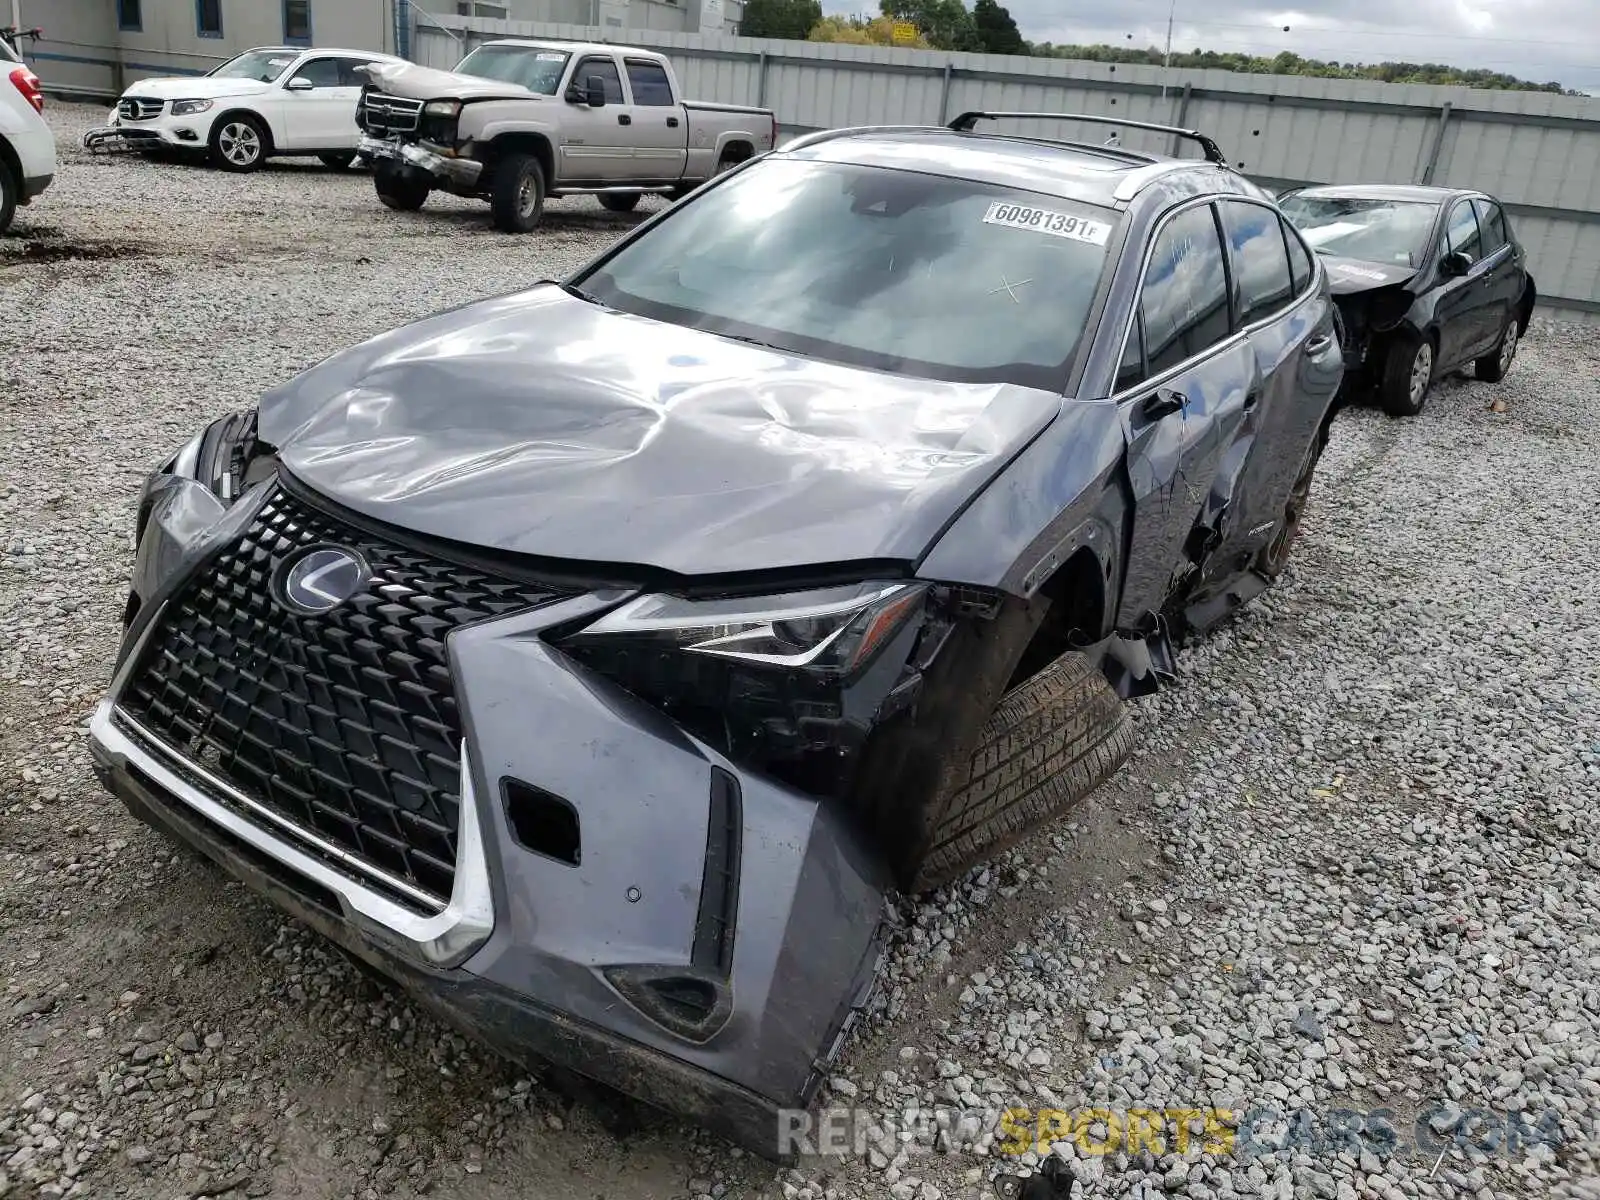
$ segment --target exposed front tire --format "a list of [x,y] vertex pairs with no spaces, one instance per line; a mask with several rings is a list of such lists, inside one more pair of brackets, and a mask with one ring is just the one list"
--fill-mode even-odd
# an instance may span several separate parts
[[933,841],[913,875],[908,889],[914,894],[944,885],[1050,822],[1113,776],[1132,752],[1133,734],[1120,700],[1091,659],[1071,651],[1006,694],[979,734],[979,743],[933,833]]
[[373,175],[375,192],[385,206],[400,211],[417,211],[424,205],[431,191],[430,183],[415,172],[386,161],[375,166]]
[[1521,324],[1519,314],[1513,311],[1494,350],[1476,360],[1474,365],[1476,378],[1486,382],[1497,383],[1504,379],[1510,369],[1520,345]]
[[329,154],[321,154],[317,156],[320,161],[331,170],[341,172],[349,169],[356,157],[354,151]]
[[1384,410],[1392,416],[1416,416],[1424,407],[1433,382],[1436,365],[1436,350],[1431,338],[1412,336],[1398,337],[1388,345],[1379,388],[1379,401]]
[[249,114],[236,114],[223,117],[214,125],[209,141],[209,155],[213,164],[223,170],[240,173],[253,172],[262,166],[270,152],[270,135],[264,123]]
[[0,160],[0,233],[6,232],[12,224],[20,195],[20,184],[14,177],[10,167],[4,162]]
[[600,193],[597,198],[602,207],[611,212],[621,214],[630,213],[636,209],[642,197],[642,193]]
[[992,618],[957,622],[924,676],[914,708],[874,734],[854,783],[853,797],[902,892],[917,893],[942,885],[1039,827],[1112,774],[1129,753],[1130,741],[1121,704],[1097,667],[1082,655],[1070,651],[1018,682],[1016,676],[1049,611],[1050,601],[1037,597],[1031,601],[1008,600]]
[[529,154],[512,152],[503,156],[495,167],[490,194],[492,220],[496,229],[509,233],[528,233],[536,227],[542,214],[546,185],[543,170],[537,158]]

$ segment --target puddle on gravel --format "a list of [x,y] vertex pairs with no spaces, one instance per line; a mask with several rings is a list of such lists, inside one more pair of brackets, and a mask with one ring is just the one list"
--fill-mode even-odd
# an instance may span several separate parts
[[148,249],[140,244],[111,241],[79,242],[47,237],[15,237],[0,240],[0,264],[45,263],[135,258],[147,255]]

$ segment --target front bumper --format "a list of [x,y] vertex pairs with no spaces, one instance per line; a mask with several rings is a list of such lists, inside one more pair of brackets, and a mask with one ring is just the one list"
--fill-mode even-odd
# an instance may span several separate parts
[[91,151],[117,149],[148,149],[167,148],[197,150],[205,148],[212,114],[208,112],[191,116],[175,117],[165,114],[141,121],[124,120],[114,111],[107,125],[86,131],[82,139],[83,146]]
[[[267,495],[245,496],[223,515],[192,485],[170,485],[153,499],[134,574],[137,607],[112,688],[91,722],[91,746],[101,780],[137,817],[198,849],[247,885],[401,984],[447,1022],[515,1059],[550,1062],[697,1121],[763,1156],[779,1157],[779,1110],[809,1107],[859,1011],[870,999],[886,907],[879,865],[830,807],[737,767],[650,708],[562,654],[540,635],[600,605],[590,594],[462,627],[449,636],[449,660],[462,715],[461,798],[453,892],[442,909],[420,912],[330,845],[261,806],[219,774],[162,742],[119,706],[177,591],[243,528]],[[505,782],[518,780],[569,802],[578,813],[581,853],[564,862],[527,848]],[[724,961],[710,970],[697,957],[707,892],[715,885],[731,896],[732,942]],[[711,1017],[685,1026],[650,991],[653,981],[685,979],[716,994]],[[717,781],[733,785],[736,837],[721,840],[723,872],[712,871]]]
[[381,139],[364,135],[358,140],[357,155],[372,160],[386,160],[408,166],[447,180],[459,187],[475,187],[481,176],[484,164],[473,159],[448,156],[426,148],[419,144],[392,139]]

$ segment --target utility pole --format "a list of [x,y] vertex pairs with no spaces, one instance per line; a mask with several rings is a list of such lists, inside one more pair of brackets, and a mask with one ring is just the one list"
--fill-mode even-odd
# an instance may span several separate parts
[[1175,12],[1177,0],[1171,0],[1167,27],[1163,82],[1161,96],[1165,100],[1167,92],[1166,72],[1170,71],[1172,48],[1172,42]]

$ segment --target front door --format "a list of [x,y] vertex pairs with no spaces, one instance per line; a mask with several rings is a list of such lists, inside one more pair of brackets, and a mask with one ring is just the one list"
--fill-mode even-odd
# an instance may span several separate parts
[[605,105],[594,109],[585,103],[569,101],[562,117],[563,142],[561,149],[560,183],[571,186],[627,182],[634,177],[633,138],[634,110],[627,102],[616,60],[609,56],[589,56],[579,61],[572,73],[571,84],[580,95],[585,93],[590,78],[598,79],[604,87]]
[[1489,296],[1485,293],[1481,235],[1471,201],[1462,199],[1453,206],[1448,216],[1439,254],[1440,258],[1453,253],[1465,254],[1472,264],[1466,274],[1442,279],[1436,309],[1440,339],[1439,369],[1450,369],[1475,356],[1483,347],[1487,334]]
[[1160,612],[1194,572],[1185,547],[1205,504],[1216,472],[1237,436],[1251,401],[1252,360],[1247,341],[1234,337],[1225,255],[1212,204],[1202,202],[1168,216],[1156,237],[1118,377],[1117,391],[1128,448],[1127,463],[1134,504],[1133,525],[1118,617],[1119,628],[1137,628],[1148,613]]

